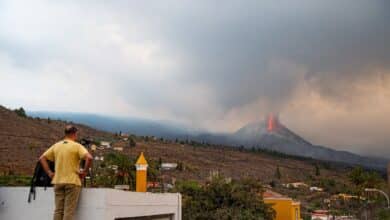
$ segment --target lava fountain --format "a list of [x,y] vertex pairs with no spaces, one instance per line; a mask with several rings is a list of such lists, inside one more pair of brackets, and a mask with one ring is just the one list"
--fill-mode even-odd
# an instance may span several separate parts
[[277,125],[277,119],[272,113],[268,116],[267,123],[267,131],[269,132],[273,132],[275,129]]

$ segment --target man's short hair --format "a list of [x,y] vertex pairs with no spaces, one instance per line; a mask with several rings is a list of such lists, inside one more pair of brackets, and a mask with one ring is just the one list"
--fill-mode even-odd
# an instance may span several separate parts
[[67,125],[65,128],[65,135],[69,135],[77,133],[78,130],[75,126],[71,125]]

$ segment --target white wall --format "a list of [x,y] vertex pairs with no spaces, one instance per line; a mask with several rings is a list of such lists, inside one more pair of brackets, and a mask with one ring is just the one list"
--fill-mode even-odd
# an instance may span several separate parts
[[[135,217],[168,214],[173,214],[173,220],[181,220],[181,194],[165,193],[160,194],[154,193],[142,193],[121,191],[112,189],[94,188],[86,188],[82,190],[78,208],[76,212],[76,220],[88,219],[101,220],[113,220],[117,218]],[[43,188],[37,187],[36,199],[29,203],[27,201],[29,187],[0,187],[0,220],[32,220],[36,219],[43,220],[51,220],[54,209],[54,199],[53,188],[48,188],[45,192]]]

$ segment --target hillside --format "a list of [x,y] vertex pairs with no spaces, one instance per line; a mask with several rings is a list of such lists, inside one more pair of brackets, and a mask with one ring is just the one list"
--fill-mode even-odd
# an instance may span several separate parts
[[[95,140],[107,140],[113,143],[113,147],[118,146],[125,148],[122,152],[135,158],[142,150],[150,160],[159,160],[160,158],[165,162],[177,162],[182,163],[185,168],[183,172],[175,171],[169,174],[179,179],[193,179],[201,181],[206,180],[210,173],[217,171],[229,177],[238,178],[248,176],[268,182],[274,179],[276,168],[280,167],[283,181],[296,181],[311,178],[314,172],[314,162],[290,158],[276,157],[266,153],[253,153],[232,148],[219,146],[209,146],[191,143],[180,143],[172,141],[153,139],[146,140],[145,138],[139,137],[135,138],[138,147],[132,148],[128,147],[128,143],[124,141],[120,138],[108,133],[96,130],[80,124],[76,124],[80,129],[80,136],[95,138]],[[31,174],[37,159],[42,152],[57,140],[61,138],[65,122],[56,120],[40,119],[20,117],[15,113],[1,106],[0,111],[0,134],[3,140],[0,144],[0,172],[4,173]],[[323,174],[329,177],[334,177],[343,178],[342,172],[338,169],[334,170],[324,168]],[[97,151],[95,154],[103,154],[104,152]]]
[[261,180],[261,182],[268,183],[275,179],[275,172],[278,166],[282,174],[281,180],[286,182],[308,180],[314,177],[315,171],[315,164],[323,164],[322,169],[323,175],[331,178],[344,179],[343,176],[348,168],[332,166],[332,168],[318,161],[290,158],[288,156],[276,155],[264,152],[255,152],[228,147],[218,146],[208,146],[196,143],[187,143],[181,144],[170,141],[152,140],[145,141],[145,138],[137,138],[137,146],[133,148],[126,147],[128,143],[121,141],[114,143],[113,147],[124,147],[124,153],[135,158],[140,152],[144,152],[148,159],[157,161],[161,159],[164,162],[181,163],[185,171],[175,171],[167,174],[178,179],[193,179],[199,181],[206,181],[212,172],[219,172],[225,176],[237,179],[245,177],[249,177]]
[[106,131],[114,133],[120,131],[137,135],[141,136],[150,135],[174,139],[179,136],[187,136],[195,131],[187,128],[183,125],[170,122],[166,121],[157,121],[139,118],[135,118],[127,117],[125,118],[99,115],[86,113],[55,112],[43,111],[29,111],[28,115],[35,117],[58,119],[70,121],[76,121],[79,123],[84,124],[97,129]]
[[192,130],[182,125],[175,124],[170,122],[145,120],[146,119],[126,118],[115,118],[107,116],[79,113],[29,112],[29,115],[42,117],[59,118],[63,120],[70,120],[79,122],[85,124],[94,128],[111,132],[118,132],[120,131],[137,135],[162,137],[173,140],[176,139],[184,140],[189,139],[212,144],[228,146],[243,146],[249,149],[256,148],[280,152],[286,154],[312,158],[320,160],[325,160],[354,165],[360,165],[372,169],[376,169],[383,172],[387,165],[388,159],[363,156],[349,152],[336,150],[326,146],[319,146],[308,141],[298,135],[280,122],[277,116],[270,115],[262,121],[250,123],[235,131],[237,132],[220,134],[205,132],[198,130]]
[[[13,173],[32,174],[36,162],[41,153],[63,136],[63,129],[67,123],[63,121],[23,117],[19,116],[14,112],[0,105],[0,173]],[[80,129],[80,138],[86,137],[99,138],[109,138],[113,137],[110,133],[99,131],[83,125],[75,124]]]

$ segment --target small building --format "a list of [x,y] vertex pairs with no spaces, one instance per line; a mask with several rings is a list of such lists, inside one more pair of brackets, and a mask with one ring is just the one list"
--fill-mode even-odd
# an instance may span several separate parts
[[271,204],[273,209],[276,211],[276,216],[274,220],[301,220],[300,205],[300,203],[290,198],[277,193],[270,190],[266,190],[263,194],[263,198],[265,203],[267,204]]
[[160,187],[160,183],[156,181],[150,181],[148,182],[147,183],[147,188],[156,188]]
[[313,186],[309,188],[311,192],[322,192],[325,190],[322,188]]
[[113,149],[116,151],[123,151],[123,147],[114,147]]
[[161,165],[161,169],[164,170],[175,170],[177,168],[178,164],[176,163],[162,163]]
[[284,184],[285,187],[290,188],[298,188],[305,187],[305,188],[309,187],[308,185],[302,182],[293,182],[295,183],[290,183]]
[[311,220],[332,220],[333,218],[334,217],[330,215],[328,210],[316,210],[312,212],[311,216]]
[[101,141],[100,144],[101,147],[107,148],[111,148],[111,143],[106,141]]

